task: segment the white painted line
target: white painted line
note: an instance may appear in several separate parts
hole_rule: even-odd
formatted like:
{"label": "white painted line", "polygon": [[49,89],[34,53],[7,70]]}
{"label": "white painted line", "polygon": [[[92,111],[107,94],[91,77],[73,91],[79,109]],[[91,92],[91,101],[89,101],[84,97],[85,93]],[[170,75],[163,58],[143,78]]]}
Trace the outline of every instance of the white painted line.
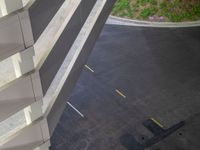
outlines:
{"label": "white painted line", "polygon": [[122,92],[117,89],[115,91],[122,97],[125,99],[126,97]]}
{"label": "white painted line", "polygon": [[86,64],[85,67],[89,70],[94,73],[95,71],[88,66]]}
{"label": "white painted line", "polygon": [[67,102],[68,105],[73,109],[83,118],[85,117],[82,113],[75,108],[70,102]]}

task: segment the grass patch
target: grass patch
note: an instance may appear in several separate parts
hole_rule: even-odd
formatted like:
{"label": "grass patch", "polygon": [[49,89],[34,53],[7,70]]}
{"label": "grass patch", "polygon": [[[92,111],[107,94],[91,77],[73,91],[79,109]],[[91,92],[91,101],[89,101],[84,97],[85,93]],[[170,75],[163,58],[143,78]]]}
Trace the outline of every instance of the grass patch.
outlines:
{"label": "grass patch", "polygon": [[143,19],[147,19],[148,17],[153,15],[158,11],[156,7],[149,7],[151,8],[146,8],[141,11],[140,15]]}
{"label": "grass patch", "polygon": [[200,0],[117,0],[112,12],[112,15],[129,18],[156,21],[170,21],[175,22],[188,21],[199,20],[200,18]]}
{"label": "grass patch", "polygon": [[141,5],[145,5],[147,3],[151,3],[149,4],[156,5],[157,3],[157,1],[155,0],[137,0],[137,2],[136,0],[137,4]]}

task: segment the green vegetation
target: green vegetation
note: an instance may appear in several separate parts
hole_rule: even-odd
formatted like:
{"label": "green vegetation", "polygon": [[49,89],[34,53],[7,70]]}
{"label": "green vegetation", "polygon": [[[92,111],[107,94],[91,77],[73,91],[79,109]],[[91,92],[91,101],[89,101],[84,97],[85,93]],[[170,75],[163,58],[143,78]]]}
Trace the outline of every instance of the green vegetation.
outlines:
{"label": "green vegetation", "polygon": [[112,15],[129,18],[156,21],[168,21],[177,22],[184,21],[199,20],[200,18],[200,0],[117,0],[117,2],[114,7],[112,13]]}
{"label": "green vegetation", "polygon": [[141,11],[140,15],[143,19],[147,19],[149,16],[153,16],[158,10],[156,7],[152,7],[150,8],[146,8]]}

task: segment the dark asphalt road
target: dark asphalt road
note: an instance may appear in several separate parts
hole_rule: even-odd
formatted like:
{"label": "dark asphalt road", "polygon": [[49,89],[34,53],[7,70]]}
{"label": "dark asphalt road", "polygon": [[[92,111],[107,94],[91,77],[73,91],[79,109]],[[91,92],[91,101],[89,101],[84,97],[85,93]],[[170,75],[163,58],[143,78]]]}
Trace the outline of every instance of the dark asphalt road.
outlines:
{"label": "dark asphalt road", "polygon": [[[167,29],[134,27],[116,26],[106,25],[88,61],[87,65],[95,71],[94,73],[85,68],[70,99],[71,104],[75,106],[79,111],[86,116],[83,118],[71,108],[67,105],[64,113],[51,140],[52,144],[51,150],[139,150],[143,148],[136,143],[131,149],[126,149],[120,139],[126,135],[131,135],[132,139],[142,144],[154,135],[142,125],[143,121],[150,118],[154,118],[160,122],[166,129],[182,120],[186,122],[184,127],[178,130],[164,140],[149,148],[152,150],[200,150],[200,145],[199,141],[200,137],[200,44],[200,28],[195,28]],[[126,99],[115,92],[116,88],[126,96]]]}

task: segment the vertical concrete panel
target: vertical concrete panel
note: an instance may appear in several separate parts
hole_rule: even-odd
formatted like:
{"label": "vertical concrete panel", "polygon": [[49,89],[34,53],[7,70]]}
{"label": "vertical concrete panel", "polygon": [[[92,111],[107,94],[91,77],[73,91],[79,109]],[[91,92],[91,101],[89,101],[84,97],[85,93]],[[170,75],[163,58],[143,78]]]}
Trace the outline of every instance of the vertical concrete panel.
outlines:
{"label": "vertical concrete panel", "polygon": [[10,16],[2,18],[0,21],[0,56],[0,61],[20,51],[25,49],[24,43],[23,36],[20,25],[19,19],[17,15],[10,15]]}
{"label": "vertical concrete panel", "polygon": [[20,21],[21,25],[21,29],[24,37],[23,36],[24,42],[24,44],[26,48],[27,48],[34,45],[34,42],[32,30],[30,19],[29,13],[28,10],[24,10],[26,11],[23,11],[19,13],[18,14]]}
{"label": "vertical concrete panel", "polygon": [[62,63],[68,52],[74,41],[80,30],[81,26],[80,12],[80,8],[78,8],[67,26],[56,43],[49,55],[42,66],[39,72],[40,72],[41,81],[42,83],[43,93],[45,94],[54,78]]}
{"label": "vertical concrete panel", "polygon": [[0,0],[0,6],[2,13],[3,16],[7,15],[17,10],[22,8],[23,6],[22,0]]}
{"label": "vertical concrete panel", "polygon": [[[70,21],[67,25],[65,29],[47,58],[44,63],[40,70],[40,73],[43,90],[44,94],[45,94],[54,78],[63,61],[71,47],[73,43],[81,29],[88,16],[94,5],[96,1],[97,0],[83,0],[72,17]],[[83,13],[83,10],[87,11]],[[86,7],[84,10],[83,7]],[[88,7],[85,6],[89,5],[88,6]],[[85,15],[82,14],[86,13],[85,14]]]}
{"label": "vertical concrete panel", "polygon": [[64,110],[66,106],[66,102],[67,102],[69,97],[73,90],[74,86],[78,79],[82,70],[83,66],[81,63],[79,66],[74,67],[74,69],[73,69],[65,82],[65,83],[58,97],[57,98],[55,103],[47,117],[49,127],[50,135],[52,135],[55,128]]}
{"label": "vertical concrete panel", "polygon": [[37,41],[37,40],[42,33],[45,29],[49,23],[61,6],[65,0],[36,0],[36,1],[31,7],[29,10],[29,11],[31,22],[33,32],[34,40]]}
{"label": "vertical concrete panel", "polygon": [[82,50],[81,49],[81,53],[78,57],[70,73],[70,74],[65,82],[65,83],[60,93],[57,98],[55,103],[50,112],[47,118],[49,126],[50,134],[52,135],[57,124],[66,106],[66,103],[69,97],[72,92],[75,85],[79,77],[84,65],[86,62],[91,51],[94,46],[97,39],[103,27],[110,12],[115,1],[116,0],[109,0],[104,7],[104,8],[97,20]]}
{"label": "vertical concrete panel", "polygon": [[96,2],[98,0],[82,0],[82,3],[80,4],[81,18],[83,23],[84,23],[86,19],[91,11],[91,10]]}

